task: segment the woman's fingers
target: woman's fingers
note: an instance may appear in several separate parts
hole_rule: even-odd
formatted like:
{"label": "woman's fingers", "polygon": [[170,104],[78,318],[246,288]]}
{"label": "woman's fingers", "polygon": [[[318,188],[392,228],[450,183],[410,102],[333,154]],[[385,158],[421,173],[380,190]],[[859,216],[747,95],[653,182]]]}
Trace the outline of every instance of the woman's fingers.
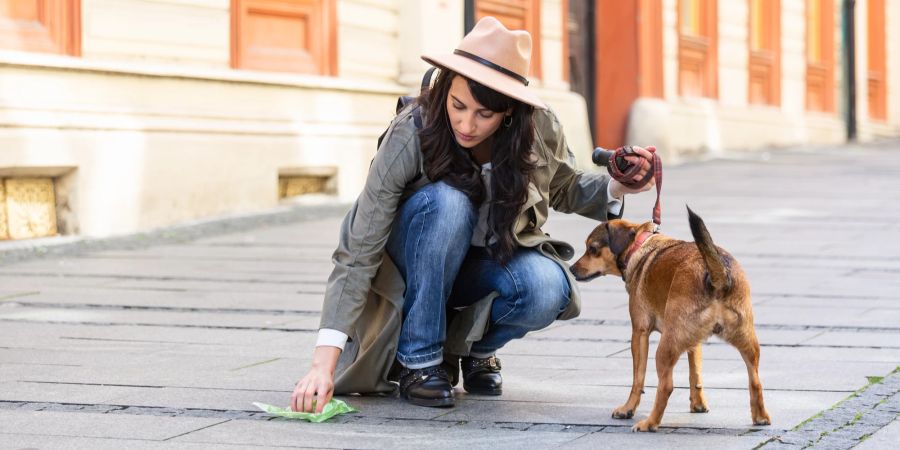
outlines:
{"label": "woman's fingers", "polygon": [[291,397],[291,407],[294,412],[313,412],[312,401],[315,395],[316,389],[314,380],[308,380],[306,378],[299,380]]}
{"label": "woman's fingers", "polygon": [[631,146],[634,152],[639,155],[643,158],[648,160],[652,159],[653,152],[655,152],[655,147],[651,146],[645,148],[638,146]]}
{"label": "woman's fingers", "polygon": [[295,411],[310,412],[321,413],[326,405],[331,399],[333,395],[333,383],[328,380],[311,380],[301,388],[299,383],[294,396],[291,397],[296,404]]}
{"label": "woman's fingers", "polygon": [[632,178],[632,182],[639,182],[645,178],[647,174],[651,169],[650,164],[645,159],[641,158],[642,162],[638,162],[641,164],[641,170]]}
{"label": "woman's fingers", "polygon": [[317,402],[316,412],[321,413],[327,403],[329,403],[333,395],[333,387],[329,387],[323,386],[319,391]]}
{"label": "woman's fingers", "polygon": [[302,411],[307,412],[313,412],[316,405],[314,404],[315,396],[315,390],[312,386],[308,386],[306,390],[303,394],[303,407]]}
{"label": "woman's fingers", "polygon": [[290,404],[292,411],[297,412],[301,411],[302,404],[297,401],[302,399],[303,393],[305,391],[305,387],[303,385],[304,381],[302,380],[298,382],[291,396],[291,404]]}

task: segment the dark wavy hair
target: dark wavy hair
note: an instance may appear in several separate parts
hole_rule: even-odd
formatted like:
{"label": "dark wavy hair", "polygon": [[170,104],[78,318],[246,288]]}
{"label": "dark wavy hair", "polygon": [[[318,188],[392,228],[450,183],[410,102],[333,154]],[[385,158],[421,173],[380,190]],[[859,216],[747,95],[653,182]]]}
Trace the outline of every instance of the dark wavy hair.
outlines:
{"label": "dark wavy hair", "polygon": [[[502,124],[494,134],[491,152],[491,202],[489,207],[488,230],[484,245],[495,260],[505,265],[511,258],[516,249],[514,230],[515,222],[521,208],[527,198],[527,188],[534,165],[530,158],[531,150],[534,140],[533,107],[502,94],[472,80],[465,78],[475,100],[489,110],[500,113],[512,110],[511,125]],[[479,167],[471,157],[471,152],[459,146],[452,132],[447,113],[447,101],[452,80],[457,76],[463,76],[445,69],[440,71],[432,88],[423,92],[417,100],[424,112],[425,122],[419,133],[426,175],[433,183],[441,180],[465,193],[476,208],[485,200],[485,193]],[[493,237],[497,239],[493,244],[489,244]]]}

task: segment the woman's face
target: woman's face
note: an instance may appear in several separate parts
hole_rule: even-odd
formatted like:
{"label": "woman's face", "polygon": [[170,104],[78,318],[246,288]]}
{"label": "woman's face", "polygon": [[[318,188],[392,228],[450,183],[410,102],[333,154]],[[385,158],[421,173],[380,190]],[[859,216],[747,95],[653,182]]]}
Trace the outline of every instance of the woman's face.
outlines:
{"label": "woman's face", "polygon": [[461,76],[457,76],[452,80],[448,95],[446,106],[451,127],[453,131],[454,137],[460,146],[471,149],[477,146],[488,138],[499,128],[505,117],[504,113],[492,111],[479,104],[472,95],[465,78]]}

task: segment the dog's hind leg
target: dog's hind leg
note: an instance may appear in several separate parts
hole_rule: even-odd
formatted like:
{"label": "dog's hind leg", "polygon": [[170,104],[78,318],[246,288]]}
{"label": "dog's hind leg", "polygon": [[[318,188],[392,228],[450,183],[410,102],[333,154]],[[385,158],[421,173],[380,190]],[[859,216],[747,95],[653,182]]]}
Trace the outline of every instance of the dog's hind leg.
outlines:
{"label": "dog's hind leg", "polygon": [[631,346],[633,366],[633,383],[632,388],[626,403],[613,410],[612,417],[618,419],[631,419],[638,408],[643,390],[645,379],[648,355],[649,341],[649,335],[650,331],[648,327],[639,327],[635,326],[632,333]]}
{"label": "dog's hind leg", "polygon": [[702,390],[702,348],[700,342],[693,348],[688,351],[689,372],[690,394],[690,408],[692,413],[705,413],[709,411],[705,396]]}
{"label": "dog's hind leg", "polygon": [[680,355],[683,351],[683,348],[679,348],[679,344],[671,332],[663,332],[656,354],[656,365],[658,377],[659,378],[655,402],[652,410],[648,418],[641,421],[633,426],[632,431],[656,431],[660,423],[669,398],[673,390],[673,369]]}
{"label": "dog's hind leg", "polygon": [[757,338],[751,325],[748,330],[729,339],[729,342],[738,349],[746,365],[748,374],[751,412],[754,425],[768,425],[772,422],[764,404],[762,388],[758,372],[760,349]]}

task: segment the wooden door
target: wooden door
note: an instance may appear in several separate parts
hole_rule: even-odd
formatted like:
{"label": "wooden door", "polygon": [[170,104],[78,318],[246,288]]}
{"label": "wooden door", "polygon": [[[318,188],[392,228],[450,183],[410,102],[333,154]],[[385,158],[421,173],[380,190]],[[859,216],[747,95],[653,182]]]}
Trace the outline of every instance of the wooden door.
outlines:
{"label": "wooden door", "polygon": [[16,50],[74,55],[80,55],[80,0],[0,0],[0,48]]}

